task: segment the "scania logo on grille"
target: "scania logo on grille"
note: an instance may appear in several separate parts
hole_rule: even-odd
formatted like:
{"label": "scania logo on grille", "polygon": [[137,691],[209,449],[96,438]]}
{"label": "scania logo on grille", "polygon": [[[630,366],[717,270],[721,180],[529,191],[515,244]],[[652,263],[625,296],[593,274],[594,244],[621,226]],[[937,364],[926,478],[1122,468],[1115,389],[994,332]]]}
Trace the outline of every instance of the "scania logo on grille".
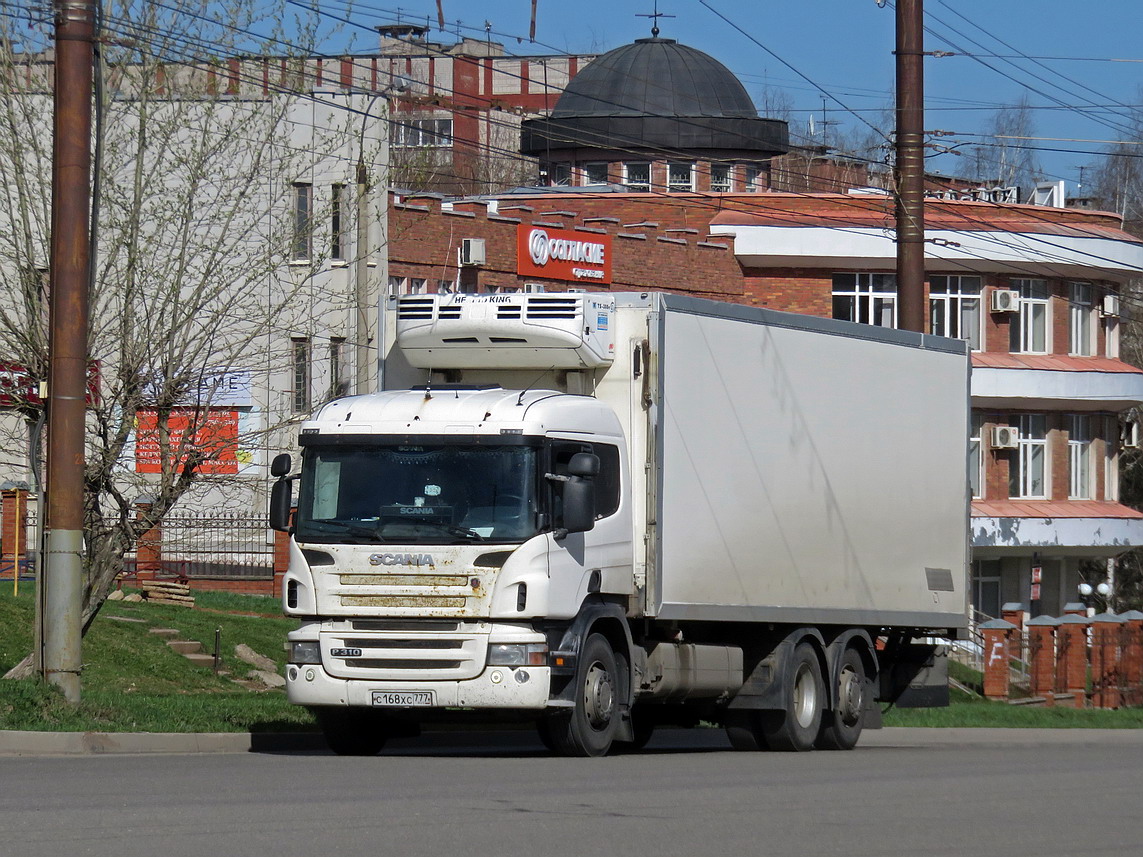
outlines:
{"label": "scania logo on grille", "polygon": [[434,557],[430,554],[400,553],[376,553],[369,556],[369,563],[373,566],[385,566],[406,565],[435,567]]}

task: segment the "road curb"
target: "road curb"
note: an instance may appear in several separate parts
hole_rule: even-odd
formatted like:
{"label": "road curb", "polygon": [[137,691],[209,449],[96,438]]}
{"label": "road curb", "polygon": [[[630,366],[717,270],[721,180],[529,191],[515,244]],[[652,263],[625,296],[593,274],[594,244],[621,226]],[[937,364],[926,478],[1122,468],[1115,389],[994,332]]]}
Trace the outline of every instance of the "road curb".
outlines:
{"label": "road curb", "polygon": [[117,733],[95,732],[72,733],[64,732],[0,731],[0,755],[59,755],[224,753],[301,751],[325,749],[324,737],[315,733]]}

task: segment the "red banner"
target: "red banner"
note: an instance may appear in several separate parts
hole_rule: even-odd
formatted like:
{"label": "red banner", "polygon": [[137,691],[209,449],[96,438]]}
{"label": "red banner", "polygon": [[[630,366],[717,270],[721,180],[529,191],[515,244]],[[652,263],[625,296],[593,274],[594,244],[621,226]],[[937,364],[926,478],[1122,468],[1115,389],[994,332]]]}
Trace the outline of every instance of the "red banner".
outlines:
{"label": "red banner", "polygon": [[[205,460],[198,466],[198,472],[205,475],[229,475],[238,473],[237,441],[238,431],[238,412],[231,410],[212,410],[204,412],[173,411],[168,418],[169,446],[179,457],[179,467],[183,464],[191,451],[200,451]],[[135,449],[136,473],[162,473],[162,467],[157,414],[154,410],[137,412]],[[188,440],[186,435],[193,430],[193,437]]]}
{"label": "red banner", "polygon": [[518,228],[517,251],[517,270],[520,275],[548,279],[601,284],[610,284],[612,279],[611,236],[605,234],[587,233],[555,228],[533,226],[521,224]]}

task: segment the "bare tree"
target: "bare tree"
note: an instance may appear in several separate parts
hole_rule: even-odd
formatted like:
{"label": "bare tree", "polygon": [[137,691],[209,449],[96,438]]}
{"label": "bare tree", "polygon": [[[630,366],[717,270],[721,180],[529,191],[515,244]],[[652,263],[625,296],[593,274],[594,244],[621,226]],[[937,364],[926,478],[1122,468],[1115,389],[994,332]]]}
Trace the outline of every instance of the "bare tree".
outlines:
{"label": "bare tree", "polygon": [[[290,332],[313,330],[314,320],[350,312],[345,291],[330,290],[318,272],[329,243],[315,240],[324,202],[301,197],[314,175],[324,176],[348,144],[364,148],[368,117],[333,103],[311,108],[301,59],[283,58],[273,83],[235,79],[232,66],[201,59],[259,47],[235,42],[235,33],[249,33],[255,8],[281,25],[285,11],[242,1],[225,5],[229,18],[209,20],[221,7],[187,0],[162,5],[121,0],[107,5],[104,66],[107,85],[99,102],[98,249],[91,283],[89,349],[92,381],[88,411],[85,473],[85,582],[82,612],[85,631],[113,586],[134,543],[192,490],[222,492],[241,475],[245,450],[263,448],[286,412],[280,391],[290,386],[271,376],[289,373]],[[14,33],[0,31],[0,194],[4,194],[0,233],[0,359],[14,378],[0,421],[5,450],[25,449],[27,426],[43,416],[35,383],[47,377],[48,347],[46,292],[51,190],[51,62],[16,48]],[[252,406],[241,420],[232,405],[236,385]],[[0,463],[10,473],[22,464],[11,457]]]}
{"label": "bare tree", "polygon": [[974,145],[969,155],[968,172],[970,177],[987,185],[1013,186],[1021,188],[1024,197],[1042,177],[1042,172],[1029,138],[1035,135],[1035,126],[1030,103],[1025,94],[1016,103],[998,108],[993,114],[987,127],[988,140]]}

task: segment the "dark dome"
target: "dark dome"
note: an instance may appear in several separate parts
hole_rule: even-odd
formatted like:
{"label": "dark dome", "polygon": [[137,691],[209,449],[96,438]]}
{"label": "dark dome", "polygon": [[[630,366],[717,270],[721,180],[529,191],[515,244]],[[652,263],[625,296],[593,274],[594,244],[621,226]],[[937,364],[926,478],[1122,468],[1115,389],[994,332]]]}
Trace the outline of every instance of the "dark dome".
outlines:
{"label": "dark dome", "polygon": [[732,72],[711,56],[670,39],[650,38],[617,48],[595,59],[569,83],[549,117],[523,122],[521,151],[529,155],[564,148],[611,148],[680,151],[737,150],[765,157],[789,150],[786,123],[759,118],[748,93]]}

